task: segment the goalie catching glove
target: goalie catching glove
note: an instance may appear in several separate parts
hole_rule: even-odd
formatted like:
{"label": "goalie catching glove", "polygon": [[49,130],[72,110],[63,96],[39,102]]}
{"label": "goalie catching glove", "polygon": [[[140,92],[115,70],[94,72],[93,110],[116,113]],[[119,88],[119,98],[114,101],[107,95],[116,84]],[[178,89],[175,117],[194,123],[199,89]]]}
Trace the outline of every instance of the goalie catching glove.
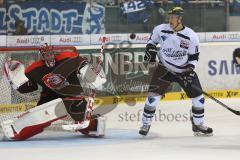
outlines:
{"label": "goalie catching glove", "polygon": [[25,75],[24,70],[25,72],[25,68],[23,64],[18,61],[14,60],[9,60],[5,62],[4,67],[4,73],[9,82],[13,89],[17,90],[21,85],[28,81],[28,79]]}

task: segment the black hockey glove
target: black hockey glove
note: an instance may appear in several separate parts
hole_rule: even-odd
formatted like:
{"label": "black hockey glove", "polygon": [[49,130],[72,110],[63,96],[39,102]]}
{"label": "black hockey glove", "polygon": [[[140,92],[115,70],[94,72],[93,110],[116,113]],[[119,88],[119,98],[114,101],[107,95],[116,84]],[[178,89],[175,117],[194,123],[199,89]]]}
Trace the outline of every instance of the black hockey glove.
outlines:
{"label": "black hockey glove", "polygon": [[196,73],[194,71],[195,66],[191,64],[188,64],[187,67],[186,71],[184,71],[184,72],[180,74],[180,79],[183,80],[185,86],[191,85]]}
{"label": "black hockey glove", "polygon": [[237,65],[240,65],[240,48],[236,48],[233,53],[233,63]]}
{"label": "black hockey glove", "polygon": [[147,44],[146,46],[144,60],[150,62],[156,62],[156,58],[157,50],[156,46],[152,44]]}

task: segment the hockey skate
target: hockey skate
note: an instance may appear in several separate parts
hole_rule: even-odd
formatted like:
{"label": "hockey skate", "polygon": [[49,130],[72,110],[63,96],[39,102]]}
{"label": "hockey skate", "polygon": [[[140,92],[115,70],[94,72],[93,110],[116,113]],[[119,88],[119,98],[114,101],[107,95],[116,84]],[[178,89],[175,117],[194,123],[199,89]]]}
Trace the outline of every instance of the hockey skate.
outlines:
{"label": "hockey skate", "polygon": [[105,136],[106,122],[106,118],[103,116],[101,116],[95,119],[91,119],[90,122],[89,126],[88,127],[83,129],[77,130],[78,131],[85,135],[85,136],[94,137],[103,137]]}
{"label": "hockey skate", "polygon": [[192,130],[194,134],[194,136],[212,136],[213,134],[213,129],[209,127],[202,124],[198,125],[195,125],[193,121],[193,117],[191,117],[192,129]]}
{"label": "hockey skate", "polygon": [[139,132],[140,135],[146,136],[150,129],[151,125],[143,124],[140,129]]}

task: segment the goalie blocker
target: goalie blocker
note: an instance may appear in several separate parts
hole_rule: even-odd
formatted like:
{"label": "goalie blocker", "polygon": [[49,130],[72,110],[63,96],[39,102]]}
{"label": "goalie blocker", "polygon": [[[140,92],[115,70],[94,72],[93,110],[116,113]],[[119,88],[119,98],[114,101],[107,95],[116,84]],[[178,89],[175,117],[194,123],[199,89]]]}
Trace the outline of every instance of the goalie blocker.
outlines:
{"label": "goalie blocker", "polygon": [[[55,121],[65,118],[68,114],[66,107],[62,99],[59,98],[46,103],[29,110],[26,112],[13,119],[7,120],[1,123],[1,126],[3,130],[5,137],[9,140],[24,140],[29,138],[37,134],[42,132],[45,128],[49,126]],[[81,127],[83,128],[78,130],[76,130],[81,132],[86,135],[95,136],[104,136],[105,132],[105,118],[103,117],[99,117],[96,119],[91,119],[89,125]]]}

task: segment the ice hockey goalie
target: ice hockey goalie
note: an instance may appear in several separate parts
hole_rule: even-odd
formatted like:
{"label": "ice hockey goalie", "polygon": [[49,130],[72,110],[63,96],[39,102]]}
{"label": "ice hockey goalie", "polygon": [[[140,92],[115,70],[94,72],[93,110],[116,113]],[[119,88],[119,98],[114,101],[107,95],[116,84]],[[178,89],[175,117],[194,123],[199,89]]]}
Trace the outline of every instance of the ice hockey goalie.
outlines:
{"label": "ice hockey goalie", "polygon": [[[35,108],[31,109],[19,116],[1,123],[1,124],[5,137],[10,140],[24,140],[42,132],[46,127],[50,126],[52,122],[65,118],[69,114],[76,123],[63,126],[64,129],[78,131],[87,135],[100,136],[104,136],[105,132],[105,118],[102,116],[94,119],[91,117],[91,113],[94,101],[94,90],[103,84],[106,80],[102,70],[98,75],[91,69],[92,67],[90,63],[85,59],[76,53],[70,52],[62,52],[58,54],[54,54],[53,46],[49,46],[48,44],[45,44],[39,48],[40,60],[33,63],[25,69],[23,65],[20,62],[12,60],[8,60],[5,64],[4,69],[5,74],[11,84],[12,88],[23,94],[37,90],[40,85],[42,88],[40,98]],[[91,96],[87,97],[84,96],[82,87],[79,78],[79,74],[82,80],[90,84],[92,92]]]}

